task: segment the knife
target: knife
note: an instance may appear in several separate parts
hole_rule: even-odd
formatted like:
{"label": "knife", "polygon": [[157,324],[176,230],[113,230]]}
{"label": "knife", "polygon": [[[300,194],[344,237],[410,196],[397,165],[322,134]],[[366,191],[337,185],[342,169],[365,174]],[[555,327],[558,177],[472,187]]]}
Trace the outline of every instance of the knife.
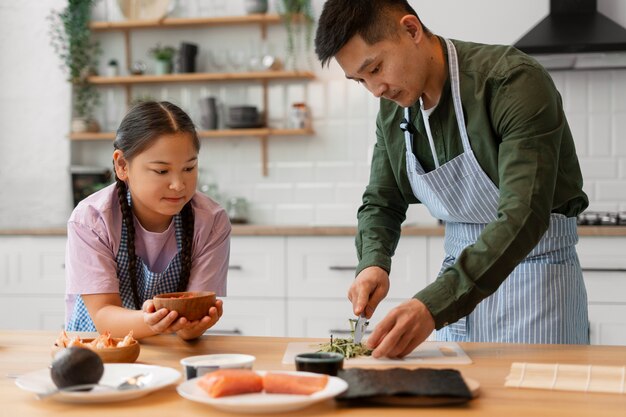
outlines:
{"label": "knife", "polygon": [[369,323],[366,318],[364,314],[362,314],[356,321],[354,333],[354,343],[361,343],[365,330]]}

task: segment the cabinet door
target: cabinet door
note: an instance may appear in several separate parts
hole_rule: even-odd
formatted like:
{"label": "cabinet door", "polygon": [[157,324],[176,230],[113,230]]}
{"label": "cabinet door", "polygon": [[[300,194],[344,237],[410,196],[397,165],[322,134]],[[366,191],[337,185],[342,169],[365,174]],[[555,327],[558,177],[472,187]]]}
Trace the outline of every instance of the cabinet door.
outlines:
{"label": "cabinet door", "polygon": [[617,236],[613,237],[587,236],[581,237],[577,246],[577,250],[580,260],[583,269],[594,270],[600,269],[609,271],[615,269],[626,270],[626,237],[621,237]]}
{"label": "cabinet door", "polygon": [[[349,288],[354,278],[357,265],[357,258],[354,246],[354,237],[287,237],[287,292],[289,297],[304,298],[328,298],[345,299]],[[409,236],[401,239],[393,259],[388,298],[401,299],[409,298],[426,284],[427,263],[426,244],[426,238]]]}
{"label": "cabinet door", "polygon": [[[298,300],[289,300],[287,304],[288,317],[287,321],[289,337],[306,337],[329,338],[331,334],[335,337],[346,338],[350,333],[350,326],[349,319],[355,318],[352,309],[351,303],[347,300],[308,300],[300,299]],[[367,333],[371,332],[379,321],[395,306],[401,301],[384,300],[378,307],[370,321],[368,328]]]}
{"label": "cabinet door", "polygon": [[231,240],[231,250],[227,288],[228,296],[237,297],[243,296],[258,297],[285,297],[285,237],[255,237],[233,236]]}
{"label": "cabinet door", "polygon": [[[7,330],[50,330],[59,331],[64,327],[65,315],[65,304],[63,295],[38,296],[17,296],[13,295],[9,296],[3,294],[0,297],[1,312],[0,317],[0,329]],[[52,344],[54,340],[49,341]]]}
{"label": "cabinet door", "polygon": [[65,294],[65,251],[66,237],[50,237],[12,236],[0,238],[0,280],[3,294]]}
{"label": "cabinet door", "polygon": [[620,237],[589,237],[585,236],[580,239],[577,249],[583,271],[583,275],[588,294],[589,303],[626,303],[626,255],[626,238]]}
{"label": "cabinet door", "polygon": [[591,343],[597,345],[626,345],[626,305],[613,305],[589,304],[589,310],[590,332]]}
{"label": "cabinet door", "polygon": [[286,300],[278,298],[258,300],[241,298],[223,297],[224,305],[224,312],[218,323],[206,332],[209,334],[230,335],[259,336],[271,336],[284,337],[286,334]]}

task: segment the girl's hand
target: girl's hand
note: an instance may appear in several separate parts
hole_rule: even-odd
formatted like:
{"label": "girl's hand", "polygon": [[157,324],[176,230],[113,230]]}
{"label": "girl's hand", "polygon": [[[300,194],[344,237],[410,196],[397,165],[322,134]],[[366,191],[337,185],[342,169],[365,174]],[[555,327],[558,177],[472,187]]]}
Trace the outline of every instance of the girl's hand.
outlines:
{"label": "girl's hand", "polygon": [[163,308],[156,311],[153,301],[150,299],[145,301],[142,307],[144,322],[152,331],[158,334],[169,333],[174,333],[188,325],[189,325],[189,321],[185,317],[178,318],[178,313],[175,311],[168,311],[167,309]]}
{"label": "girl's hand", "polygon": [[186,323],[188,324],[176,332],[178,336],[185,340],[190,340],[199,337],[208,329],[217,323],[223,313],[223,301],[218,299],[214,307],[211,307],[208,315],[197,321]]}

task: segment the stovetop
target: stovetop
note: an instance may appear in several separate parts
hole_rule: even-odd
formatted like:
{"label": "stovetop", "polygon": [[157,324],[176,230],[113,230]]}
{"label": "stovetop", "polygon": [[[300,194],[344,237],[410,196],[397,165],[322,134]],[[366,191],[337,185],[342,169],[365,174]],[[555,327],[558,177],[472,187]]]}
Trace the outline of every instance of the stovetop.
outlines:
{"label": "stovetop", "polygon": [[585,211],[578,216],[577,224],[582,225],[611,226],[622,226],[626,225],[626,212],[596,211]]}

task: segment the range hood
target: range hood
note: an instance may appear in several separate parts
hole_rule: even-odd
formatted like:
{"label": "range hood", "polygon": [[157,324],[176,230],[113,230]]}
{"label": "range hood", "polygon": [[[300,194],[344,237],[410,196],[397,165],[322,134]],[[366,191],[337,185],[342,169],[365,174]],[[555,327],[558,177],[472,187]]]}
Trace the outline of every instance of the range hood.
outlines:
{"label": "range hood", "polygon": [[556,70],[626,68],[626,29],[597,11],[597,0],[550,0],[550,14],[517,41],[514,46],[524,52],[534,56],[546,68]]}

